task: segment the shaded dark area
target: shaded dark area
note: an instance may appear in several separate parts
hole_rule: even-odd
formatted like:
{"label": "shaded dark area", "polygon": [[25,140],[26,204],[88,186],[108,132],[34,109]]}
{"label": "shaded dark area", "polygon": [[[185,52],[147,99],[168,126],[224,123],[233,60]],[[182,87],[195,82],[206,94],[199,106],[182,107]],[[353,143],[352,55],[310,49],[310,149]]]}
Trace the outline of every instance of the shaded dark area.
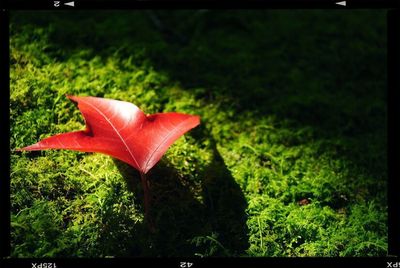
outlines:
{"label": "shaded dark area", "polygon": [[[166,162],[162,161],[147,174],[150,181],[151,201],[151,207],[150,214],[155,225],[155,233],[150,232],[145,223],[138,229],[137,236],[142,238],[145,246],[141,243],[140,247],[144,252],[133,246],[131,256],[192,256],[196,254],[215,256],[240,256],[249,247],[247,234],[246,215],[245,210],[247,206],[245,198],[239,186],[231,175],[213,142],[210,149],[213,153],[213,159],[212,164],[204,169],[198,176],[198,180],[194,181],[184,177]],[[141,186],[139,173],[128,165],[118,160],[113,160],[127,183],[130,190],[134,192],[143,211],[143,190]],[[198,189],[201,195],[196,198],[192,189]],[[202,126],[196,133],[207,133]],[[214,249],[211,253],[209,248]]]}
{"label": "shaded dark area", "polygon": [[[328,137],[345,136],[355,137],[382,127],[382,121],[385,117],[386,87],[386,40],[384,15],[371,12],[344,14],[340,12],[311,12],[303,13],[299,11],[285,12],[257,11],[207,11],[178,12],[172,15],[163,11],[154,11],[152,16],[157,16],[164,27],[152,26],[162,32],[166,43],[176,53],[168,53],[164,56],[157,55],[151,58],[158,69],[164,70],[173,78],[181,82],[185,88],[203,87],[210,91],[208,95],[221,94],[237,105],[237,113],[250,110],[261,116],[273,113],[284,119],[292,119],[297,126],[310,125],[318,130],[318,134]],[[359,28],[345,27],[359,21],[367,22],[378,15],[382,19],[372,27]],[[185,36],[187,40],[183,45],[178,38],[171,39],[175,35]],[[376,35],[380,35],[381,43],[373,43]],[[174,35],[168,34],[164,29],[174,30]]]}

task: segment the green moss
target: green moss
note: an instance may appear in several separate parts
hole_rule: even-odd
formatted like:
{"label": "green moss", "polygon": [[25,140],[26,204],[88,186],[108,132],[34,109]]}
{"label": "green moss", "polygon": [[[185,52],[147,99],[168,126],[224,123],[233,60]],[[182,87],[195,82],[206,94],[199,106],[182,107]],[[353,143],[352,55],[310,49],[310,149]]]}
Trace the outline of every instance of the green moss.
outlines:
{"label": "green moss", "polygon": [[[385,56],[385,18],[382,12],[353,11],[348,14],[317,11],[298,12],[286,11],[145,11],[128,12],[90,12],[33,14],[28,12],[13,12],[11,16],[10,85],[11,150],[26,146],[53,134],[83,129],[84,121],[75,105],[65,98],[65,94],[105,97],[133,102],[147,113],[175,111],[201,115],[201,125],[180,138],[149,173],[152,196],[151,217],[155,220],[156,232],[149,232],[143,218],[143,194],[138,173],[127,165],[104,155],[67,151],[11,152],[11,229],[12,257],[99,256],[385,256],[387,251],[386,158],[386,137]],[[162,20],[163,28],[157,28],[151,23],[153,15]],[[293,32],[299,33],[299,37],[293,40]]]}

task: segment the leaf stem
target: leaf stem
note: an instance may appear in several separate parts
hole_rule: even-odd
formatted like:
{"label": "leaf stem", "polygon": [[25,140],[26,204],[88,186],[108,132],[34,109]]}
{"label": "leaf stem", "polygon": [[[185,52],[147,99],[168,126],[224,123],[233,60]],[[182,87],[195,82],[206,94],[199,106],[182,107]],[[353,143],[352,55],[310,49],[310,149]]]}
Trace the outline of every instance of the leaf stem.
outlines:
{"label": "leaf stem", "polygon": [[144,206],[145,216],[145,220],[147,223],[150,232],[154,233],[155,229],[154,230],[154,225],[151,218],[150,213],[150,199],[149,186],[149,182],[147,178],[145,173],[141,172],[140,173],[142,186],[144,193]]}

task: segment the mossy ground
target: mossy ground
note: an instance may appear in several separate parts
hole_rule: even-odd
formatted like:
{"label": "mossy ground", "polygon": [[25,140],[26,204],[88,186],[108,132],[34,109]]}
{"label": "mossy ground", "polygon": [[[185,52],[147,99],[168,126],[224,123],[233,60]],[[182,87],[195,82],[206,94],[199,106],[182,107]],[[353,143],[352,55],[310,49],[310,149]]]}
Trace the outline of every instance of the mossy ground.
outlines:
{"label": "mossy ground", "polygon": [[11,150],[26,146],[53,134],[83,129],[84,123],[79,111],[64,94],[97,96],[133,102],[147,113],[174,111],[201,115],[202,124],[177,141],[149,174],[152,193],[152,216],[156,225],[156,233],[149,232],[143,220],[143,196],[138,173],[127,165],[104,155],[58,150],[37,152],[11,153],[11,231],[12,257],[78,256],[82,257],[129,256],[381,256],[387,253],[386,152],[386,34],[384,11],[181,11],[140,11],[119,12],[11,12],[11,82],[10,104],[11,122]]}

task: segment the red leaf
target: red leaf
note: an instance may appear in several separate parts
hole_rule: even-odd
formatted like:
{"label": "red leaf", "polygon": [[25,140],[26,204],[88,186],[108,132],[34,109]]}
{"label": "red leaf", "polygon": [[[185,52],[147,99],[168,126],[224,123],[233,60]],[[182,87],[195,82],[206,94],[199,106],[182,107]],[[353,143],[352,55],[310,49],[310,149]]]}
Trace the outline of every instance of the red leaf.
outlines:
{"label": "red leaf", "polygon": [[64,149],[88,152],[97,152],[107,154],[123,161],[129,164],[141,172],[146,173],[159,161],[170,145],[186,132],[200,124],[200,117],[196,116],[179,113],[160,113],[149,115],[145,115],[138,107],[131,103],[122,101],[95,97],[86,97],[66,96],[77,104],[85,119],[87,128],[83,131],[70,132],[53,136],[42,140],[35,144],[19,149],[17,151],[29,151],[51,149]]}

